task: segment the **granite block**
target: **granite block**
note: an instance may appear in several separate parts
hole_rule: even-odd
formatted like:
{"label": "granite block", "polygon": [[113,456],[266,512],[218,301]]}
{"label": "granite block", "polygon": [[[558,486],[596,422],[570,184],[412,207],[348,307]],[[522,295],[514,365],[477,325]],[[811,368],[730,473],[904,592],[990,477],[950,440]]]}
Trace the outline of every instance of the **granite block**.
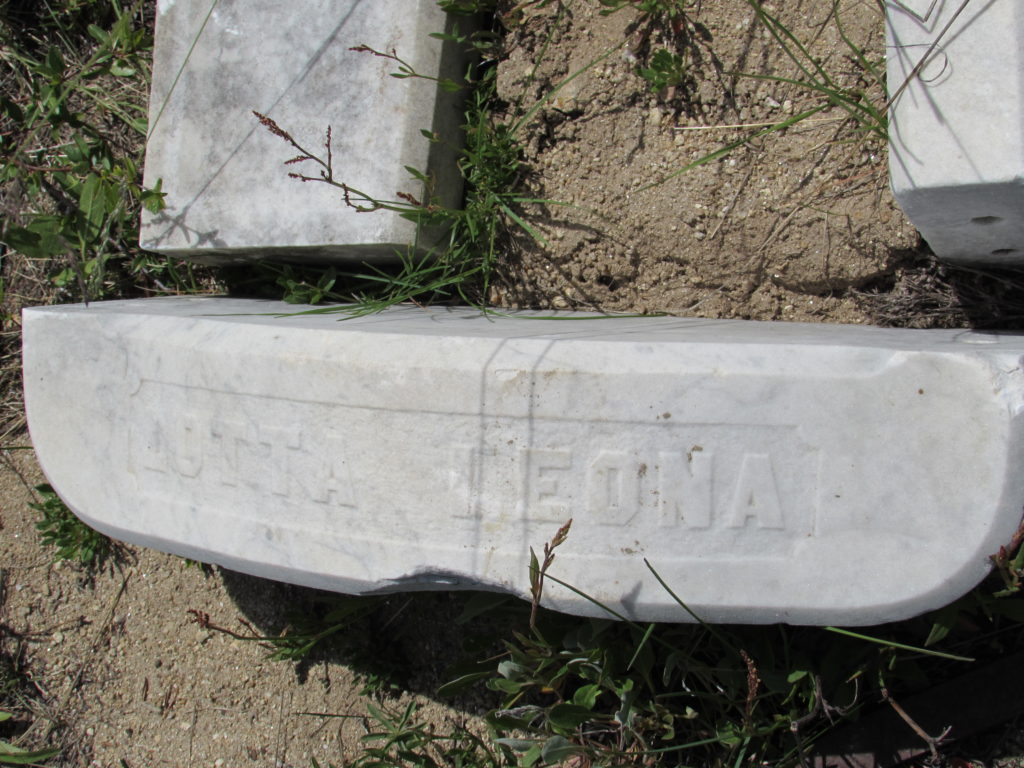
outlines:
{"label": "granite block", "polygon": [[959,0],[887,0],[887,80],[892,102],[890,110],[890,176],[895,197],[936,254],[945,260],[982,264],[1024,264],[1024,5],[1017,0],[990,0],[970,4]]}
{"label": "granite block", "polygon": [[[724,622],[864,625],[900,619],[946,604],[973,587],[990,569],[989,557],[1012,538],[1023,506],[1024,335],[669,318],[549,319],[481,315],[471,310],[406,307],[344,321],[333,315],[276,316],[297,307],[275,302],[211,298],[163,298],[26,309],[23,316],[25,393],[30,432],[42,466],[61,497],[89,524],[115,537],[269,578],[349,593],[477,587],[529,596],[529,549],[539,550],[570,517],[574,523],[550,573],[627,616],[644,621],[689,621],[647,568],[651,565],[703,619]],[[551,581],[543,602],[560,611],[603,616],[598,606]]]}
{"label": "granite block", "polygon": [[[420,74],[462,80],[465,58],[457,45],[430,37],[452,23],[434,0],[253,0],[159,0],[144,184],[152,188],[160,181],[167,206],[162,212],[142,214],[141,247],[211,263],[245,262],[270,257],[291,261],[342,262],[390,259],[413,242],[428,248],[440,234],[435,231],[422,232],[396,212],[361,213],[345,204],[342,190],[319,182],[304,183],[288,176],[290,170],[316,177],[320,169],[310,162],[285,167],[297,150],[259,125],[253,111],[268,115],[310,152],[325,157],[326,128],[331,127],[335,178],[377,199],[395,201],[399,192],[424,200],[424,184],[413,179],[406,166],[425,172],[433,179],[433,192],[444,206],[460,207],[462,183],[456,165],[463,119],[460,93],[449,93],[428,79],[391,77],[400,66],[393,60],[349,49],[363,45],[385,53],[394,52]],[[434,132],[440,140],[429,143],[420,130]]]}

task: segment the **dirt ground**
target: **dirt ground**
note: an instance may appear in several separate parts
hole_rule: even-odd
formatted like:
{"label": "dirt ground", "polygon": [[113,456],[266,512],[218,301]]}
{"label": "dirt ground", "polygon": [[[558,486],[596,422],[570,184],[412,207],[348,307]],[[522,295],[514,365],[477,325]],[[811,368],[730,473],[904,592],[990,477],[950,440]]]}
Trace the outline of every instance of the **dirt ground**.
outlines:
{"label": "dirt ground", "polygon": [[[586,70],[554,94],[527,133],[528,188],[535,197],[562,202],[530,220],[550,243],[546,248],[524,236],[504,289],[493,297],[510,302],[717,317],[859,323],[872,319],[856,292],[894,277],[897,267],[921,246],[917,234],[893,200],[887,182],[887,147],[839,108],[829,108],[792,127],[757,139],[721,158],[664,181],[676,171],[726,145],[823,103],[820,92],[760,77],[798,78],[801,73],[742,0],[704,3],[685,20],[664,29],[627,10],[604,16],[598,3],[555,4],[523,11],[499,68],[500,92],[507,103],[527,109],[578,70]],[[847,0],[839,4],[838,25],[830,3],[797,0],[772,8],[840,87],[862,90],[876,104],[884,103],[884,91],[854,59],[839,30],[878,64],[884,51],[882,16],[875,2]],[[638,72],[658,49],[678,51],[686,63],[684,82],[656,93]]]}
{"label": "dirt ground", "polygon": [[[176,557],[141,548],[123,547],[117,560],[91,577],[71,563],[52,563],[52,551],[40,547],[31,488],[45,481],[30,450],[5,450],[0,465],[0,682],[22,678],[16,697],[27,707],[0,735],[63,748],[61,758],[50,765],[125,768],[179,768],[235,766],[310,767],[312,758],[337,765],[360,754],[360,738],[372,727],[362,690],[378,682],[387,711],[398,712],[414,701],[421,717],[440,726],[467,721],[467,713],[435,702],[429,696],[442,682],[441,667],[455,658],[442,629],[448,620],[445,595],[398,596],[379,607],[379,626],[391,625],[389,633],[370,630],[372,642],[405,667],[384,677],[336,658],[323,658],[306,665],[269,660],[267,645],[240,640],[197,624],[194,611],[208,614],[211,624],[242,634],[280,632],[290,611],[315,599],[315,592],[233,573],[201,568]],[[395,638],[396,634],[415,627],[416,637]],[[391,690],[396,674],[403,691]]]}
{"label": "dirt ground", "polygon": [[[933,325],[971,322],[971,311],[956,303],[966,293],[984,304],[996,289],[1015,296],[1020,287],[1001,279],[972,294],[973,276],[951,290],[945,268],[935,264],[888,192],[886,145],[864,135],[836,109],[824,111],[798,126],[753,141],[722,158],[657,184],[679,168],[764,126],[810,108],[818,99],[799,86],[735,74],[793,77],[796,69],[752,18],[744,0],[704,1],[677,30],[652,27],[630,9],[603,17],[595,0],[519,4],[499,66],[500,90],[510,109],[527,109],[577,69],[606,56],[555,94],[525,133],[527,194],[560,202],[531,211],[530,220],[549,242],[543,248],[524,235],[517,238],[491,298],[495,303],[777,320]],[[129,768],[168,766],[307,766],[354,756],[367,722],[360,692],[369,678],[337,659],[322,660],[298,674],[293,664],[268,661],[265,648],[198,626],[189,610],[205,612],[214,624],[243,632],[242,618],[270,631],[307,592],[246,577],[212,573],[151,550],[126,547],[119,561],[89,579],[70,565],[53,564],[34,529],[31,488],[43,481],[23,431],[4,437],[0,486],[0,662],[26,680],[23,699],[36,718],[24,716],[0,735],[9,737],[31,722],[30,742],[63,744],[60,765]],[[876,102],[884,96],[852,59],[826,4],[816,0],[785,0],[774,11],[844,87],[865,89]],[[387,697],[391,710],[415,699],[434,722],[463,721],[466,711],[446,708],[425,695],[442,679],[424,662],[448,640],[403,639],[412,671],[407,691]],[[875,61],[883,57],[883,22],[875,2],[842,0],[842,30]],[[686,78],[673,88],[654,94],[636,71],[660,47],[686,54]],[[416,630],[427,623],[405,619],[391,626],[383,619],[382,638],[394,627]],[[411,608],[429,614],[445,610],[441,599]]]}

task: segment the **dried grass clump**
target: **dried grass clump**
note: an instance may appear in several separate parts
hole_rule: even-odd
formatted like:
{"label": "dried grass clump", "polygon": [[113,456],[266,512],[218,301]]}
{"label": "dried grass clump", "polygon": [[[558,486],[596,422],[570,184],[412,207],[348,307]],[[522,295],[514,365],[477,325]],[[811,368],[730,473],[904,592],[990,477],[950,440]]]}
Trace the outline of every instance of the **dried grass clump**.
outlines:
{"label": "dried grass clump", "polygon": [[857,296],[875,324],[893,327],[918,328],[995,328],[1011,330],[1024,328],[1024,269],[977,268],[943,263],[931,256],[898,268],[890,283],[869,292],[859,292]]}

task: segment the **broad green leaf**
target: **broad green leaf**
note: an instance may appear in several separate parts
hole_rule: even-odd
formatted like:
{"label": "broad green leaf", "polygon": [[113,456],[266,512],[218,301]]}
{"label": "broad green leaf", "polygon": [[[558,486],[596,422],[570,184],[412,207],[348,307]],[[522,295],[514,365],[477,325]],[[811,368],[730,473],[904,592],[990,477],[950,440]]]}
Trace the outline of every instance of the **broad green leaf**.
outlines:
{"label": "broad green leaf", "polygon": [[49,48],[43,64],[39,65],[43,73],[51,79],[51,82],[58,82],[64,77],[65,65],[61,50],[58,46],[54,45]]}
{"label": "broad green leaf", "polygon": [[791,684],[795,683],[799,681],[808,675],[808,672],[805,670],[794,670],[788,674],[786,678],[787,682]]}
{"label": "broad green leaf", "polygon": [[516,679],[521,680],[527,676],[527,669],[523,665],[511,660],[505,660],[499,662],[497,670],[499,675],[508,679]]}
{"label": "broad green leaf", "polygon": [[929,617],[933,623],[930,631],[924,643],[924,647],[929,647],[937,643],[946,638],[957,622],[960,612],[959,600],[957,603],[952,604],[932,613]]}
{"label": "broad green leaf", "polygon": [[107,32],[95,24],[89,24],[87,28],[88,34],[101,44],[105,44],[108,40],[109,36]]}
{"label": "broad green leaf", "polygon": [[559,763],[580,752],[580,748],[573,744],[563,737],[558,735],[554,735],[547,740],[541,749],[541,757],[544,763],[549,764],[554,764]]}
{"label": "broad green leaf", "polygon": [[540,572],[540,564],[535,552],[531,546],[530,551],[529,571],[531,585],[535,590],[539,584]]}
{"label": "broad green leaf", "polygon": [[601,689],[598,684],[589,684],[580,687],[573,695],[572,703],[576,705],[587,709],[592,710],[596,703],[598,696],[600,695]]}
{"label": "broad green leaf", "polygon": [[508,737],[494,739],[494,743],[509,747],[512,751],[520,752],[525,752],[536,746],[536,742],[533,740]]}
{"label": "broad green leaf", "polygon": [[422,182],[427,183],[429,180],[427,176],[422,172],[415,168],[411,166],[404,166],[405,170],[414,178]]}
{"label": "broad green leaf", "polygon": [[0,114],[6,117],[14,123],[22,123],[24,120],[24,114],[20,106],[5,96],[0,97]]}
{"label": "broad green leaf", "polygon": [[140,200],[144,208],[151,213],[159,213],[165,206],[165,199],[166,193],[162,192],[162,179],[158,179],[157,184],[153,189],[143,189],[140,194]]}
{"label": "broad green leaf", "polygon": [[513,694],[517,693],[525,687],[529,687],[529,683],[520,682],[498,678],[488,680],[487,683],[488,688],[506,693]]}
{"label": "broad green leaf", "polygon": [[478,682],[489,678],[493,672],[489,670],[463,674],[439,687],[437,691],[437,695],[443,697],[451,696],[469,688]]}
{"label": "broad green leaf", "polygon": [[104,206],[105,200],[102,187],[102,180],[97,174],[89,174],[82,184],[79,200],[79,207],[93,232],[98,230],[105,214]]}
{"label": "broad green leaf", "polygon": [[593,712],[588,708],[574,704],[563,703],[552,706],[548,713],[548,720],[553,727],[564,730],[572,730],[593,718]]}
{"label": "broad green leaf", "polygon": [[[29,751],[20,750],[4,741],[0,741],[0,765],[36,765],[55,756],[59,753],[59,749],[52,748],[43,750]],[[5,751],[8,749],[18,750],[14,752]]]}
{"label": "broad green leaf", "polygon": [[10,247],[30,258],[49,258],[66,253],[68,246],[63,232],[64,222],[60,217],[48,215],[39,215],[26,227],[11,227],[3,233],[3,241]]}

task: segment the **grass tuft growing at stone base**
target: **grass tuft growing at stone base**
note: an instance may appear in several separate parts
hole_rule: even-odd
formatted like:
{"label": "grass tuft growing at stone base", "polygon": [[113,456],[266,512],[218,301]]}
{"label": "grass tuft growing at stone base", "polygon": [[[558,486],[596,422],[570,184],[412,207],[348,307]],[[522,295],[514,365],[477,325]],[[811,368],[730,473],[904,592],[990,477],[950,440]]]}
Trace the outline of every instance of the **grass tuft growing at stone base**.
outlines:
{"label": "grass tuft growing at stone base", "polygon": [[40,534],[40,541],[46,547],[54,547],[53,560],[67,560],[72,561],[85,568],[91,570],[101,567],[114,553],[114,544],[109,538],[91,528],[72,513],[56,493],[50,485],[46,484],[35,487],[40,501],[29,506],[41,513],[42,519],[35,525]]}
{"label": "grass tuft growing at stone base", "polygon": [[[716,626],[701,622],[667,584],[663,586],[678,600],[681,624],[636,624],[606,609],[607,619],[579,618],[538,608],[546,582],[579,591],[557,578],[557,537],[532,560],[533,604],[495,593],[467,593],[458,598],[462,611],[449,626],[450,638],[461,643],[464,658],[450,667],[436,695],[452,701],[490,702],[481,723],[471,729],[461,720],[444,729],[421,715],[414,703],[398,704],[386,677],[377,680],[362,755],[354,765],[579,766],[804,766],[812,763],[824,735],[880,711],[897,712],[908,729],[920,728],[902,705],[936,686],[1024,648],[1024,611],[1020,589],[1024,566],[1020,537],[994,556],[995,572],[990,580],[953,605],[920,618],[886,626],[860,629],[772,626]],[[317,644],[304,643],[288,631],[279,638],[262,638],[273,657],[299,661],[303,653],[327,660],[355,644],[373,644],[373,612],[390,612],[389,625],[396,614],[381,598],[337,597],[337,612],[325,605],[319,624],[305,625],[300,638],[319,637]],[[916,745],[925,758],[956,754],[965,733],[923,732]],[[345,656],[357,671],[373,661]]]}
{"label": "grass tuft growing at stone base", "polygon": [[[420,200],[404,194],[393,200],[379,200],[349,186],[334,174],[328,126],[323,156],[301,147],[286,129],[263,115],[256,115],[265,128],[286,141],[306,159],[320,166],[314,175],[291,173],[297,180],[324,182],[342,190],[347,207],[370,215],[377,210],[395,211],[424,229],[442,229],[447,233],[441,246],[423,252],[414,245],[395,254],[398,266],[392,269],[368,265],[354,270],[263,265],[258,268],[284,289],[283,300],[293,303],[345,302],[339,311],[355,314],[372,313],[401,302],[454,302],[479,306],[486,304],[491,278],[510,231],[518,231],[543,243],[543,239],[529,224],[521,209],[534,204],[558,205],[556,201],[530,198],[519,193],[522,171],[521,133],[529,112],[513,124],[496,121],[491,110],[496,97],[496,67],[486,64],[475,67],[475,76],[469,81],[465,114],[465,146],[460,155],[459,168],[467,189],[461,209],[446,208],[431,198]],[[480,47],[481,36],[455,34],[451,35],[461,46]],[[406,169],[429,191],[432,182],[417,169]],[[405,67],[399,69],[402,77],[423,77]],[[423,140],[437,141],[427,134]]]}

